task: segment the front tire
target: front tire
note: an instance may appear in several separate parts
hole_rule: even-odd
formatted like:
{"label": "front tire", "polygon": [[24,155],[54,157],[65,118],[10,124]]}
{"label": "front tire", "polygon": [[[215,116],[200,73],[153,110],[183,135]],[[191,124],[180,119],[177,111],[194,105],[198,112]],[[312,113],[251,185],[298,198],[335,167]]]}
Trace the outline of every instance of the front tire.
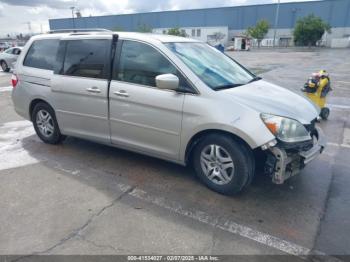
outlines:
{"label": "front tire", "polygon": [[7,64],[6,61],[1,61],[1,67],[4,72],[9,72],[10,70],[10,69]]}
{"label": "front tire", "polygon": [[194,168],[199,179],[209,188],[219,193],[226,195],[233,195],[239,193],[250,184],[254,175],[255,167],[254,157],[250,148],[241,142],[237,141],[228,135],[220,134],[212,134],[203,138],[197,145],[194,150],[193,157],[193,162]]}
{"label": "front tire", "polygon": [[34,108],[32,114],[32,121],[36,132],[40,139],[44,142],[50,144],[57,144],[61,142],[64,138],[60,131],[55,115],[54,110],[48,104],[44,103],[38,103]]}

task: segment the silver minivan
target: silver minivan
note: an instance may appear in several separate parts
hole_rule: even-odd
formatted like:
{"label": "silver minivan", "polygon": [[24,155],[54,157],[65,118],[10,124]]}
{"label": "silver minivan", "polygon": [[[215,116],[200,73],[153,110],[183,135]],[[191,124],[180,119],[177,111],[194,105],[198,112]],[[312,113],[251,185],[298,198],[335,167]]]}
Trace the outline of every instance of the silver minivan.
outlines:
{"label": "silver minivan", "polygon": [[33,122],[36,133],[45,143],[58,144],[67,136],[73,136],[130,150],[185,165],[192,165],[199,179],[210,188],[222,194],[234,194],[240,192],[250,184],[258,167],[272,178],[272,182],[282,184],[285,180],[301,171],[304,166],[320,154],[324,148],[322,130],[316,126],[319,109],[306,98],[263,80],[229,57],[205,43],[186,38],[162,35],[103,31],[97,30],[53,33],[32,37],[26,45],[18,59],[12,79],[13,89],[12,96],[15,109],[19,115]]}

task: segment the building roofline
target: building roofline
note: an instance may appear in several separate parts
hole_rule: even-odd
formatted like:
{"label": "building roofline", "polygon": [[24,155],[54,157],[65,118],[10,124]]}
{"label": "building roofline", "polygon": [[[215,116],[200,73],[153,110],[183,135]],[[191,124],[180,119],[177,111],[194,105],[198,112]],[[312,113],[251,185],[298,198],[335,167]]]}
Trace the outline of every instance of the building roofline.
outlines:
{"label": "building roofline", "polygon": [[[119,14],[103,15],[91,16],[87,16],[79,18],[74,18],[77,19],[84,19],[89,18],[104,17],[123,16],[140,15],[149,14],[166,13],[187,12],[194,11],[213,10],[231,8],[242,8],[249,7],[266,6],[277,5],[277,3],[267,3],[263,4],[242,5],[232,6],[226,6],[210,8],[195,8],[191,9],[171,10],[157,11],[143,12],[133,13]],[[281,5],[294,4],[299,5],[297,4],[327,2],[338,1],[336,0],[309,0],[297,2],[292,2],[294,0],[289,0],[290,2],[286,2],[279,4]],[[64,18],[57,18],[49,19],[49,21],[71,19],[71,17],[68,17]]]}

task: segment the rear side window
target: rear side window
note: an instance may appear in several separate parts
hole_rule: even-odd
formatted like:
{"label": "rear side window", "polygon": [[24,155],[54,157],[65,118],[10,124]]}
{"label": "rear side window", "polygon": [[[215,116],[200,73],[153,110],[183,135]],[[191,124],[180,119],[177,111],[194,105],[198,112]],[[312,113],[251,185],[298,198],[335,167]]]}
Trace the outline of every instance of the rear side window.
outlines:
{"label": "rear side window", "polygon": [[110,49],[111,40],[95,39],[88,40],[73,40],[67,41],[66,52],[63,69],[63,74],[65,75],[82,77],[97,78],[106,78],[105,70],[107,62],[107,55]]}
{"label": "rear side window", "polygon": [[45,40],[40,40],[34,41],[29,50],[27,54],[23,63],[24,66],[36,68],[49,70],[53,70],[55,63],[56,59],[56,55],[59,43],[59,39],[47,39]]}

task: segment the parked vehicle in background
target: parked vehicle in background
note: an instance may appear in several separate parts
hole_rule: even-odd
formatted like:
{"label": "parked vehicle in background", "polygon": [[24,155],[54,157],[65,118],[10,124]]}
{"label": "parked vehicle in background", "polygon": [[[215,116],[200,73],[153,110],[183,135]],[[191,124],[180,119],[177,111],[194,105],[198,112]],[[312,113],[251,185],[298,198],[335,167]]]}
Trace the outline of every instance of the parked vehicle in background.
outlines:
{"label": "parked vehicle in background", "polygon": [[205,43],[196,40],[173,36],[136,33],[92,32],[79,32],[41,35],[33,37],[24,48],[18,60],[12,80],[14,88],[12,94],[15,110],[23,117],[32,121],[37,134],[45,143],[56,144],[62,141],[66,135],[74,136],[130,150],[185,165],[192,165],[199,179],[210,188],[222,194],[238,193],[250,184],[254,176],[256,163],[262,163],[274,183],[280,184],[290,177],[297,174],[307,164],[323,152],[324,144],[322,130],[315,125],[320,110],[305,98],[283,88],[269,83],[256,76],[231,58]]}
{"label": "parked vehicle in background", "polygon": [[0,42],[0,52],[5,50],[11,47],[10,46],[7,42],[6,42]]}
{"label": "parked vehicle in background", "polygon": [[9,72],[11,68],[14,68],[16,62],[22,50],[22,47],[12,47],[0,53],[0,65],[3,71],[5,72]]}

